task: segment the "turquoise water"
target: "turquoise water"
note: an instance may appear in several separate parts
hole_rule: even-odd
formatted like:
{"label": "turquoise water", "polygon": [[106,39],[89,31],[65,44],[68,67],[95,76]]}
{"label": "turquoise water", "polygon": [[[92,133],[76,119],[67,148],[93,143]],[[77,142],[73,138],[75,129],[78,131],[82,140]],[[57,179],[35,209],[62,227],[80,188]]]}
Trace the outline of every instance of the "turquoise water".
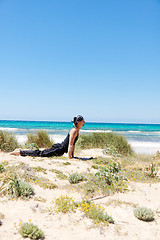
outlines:
{"label": "turquoise water", "polygon": [[[115,132],[124,136],[129,140],[134,141],[141,141],[146,142],[150,141],[155,142],[160,142],[160,124],[141,124],[119,123],[96,123],[86,122],[85,126],[81,128],[81,134],[86,134],[92,132],[102,132],[100,131],[109,132]],[[72,128],[72,123],[70,122],[62,122],[40,121],[16,121],[4,120],[0,120],[0,130],[4,130],[10,132],[11,132],[17,135],[26,135],[26,134],[31,132],[31,133],[41,129],[47,130],[47,132],[53,136],[60,136],[62,137],[66,135],[68,131]]]}

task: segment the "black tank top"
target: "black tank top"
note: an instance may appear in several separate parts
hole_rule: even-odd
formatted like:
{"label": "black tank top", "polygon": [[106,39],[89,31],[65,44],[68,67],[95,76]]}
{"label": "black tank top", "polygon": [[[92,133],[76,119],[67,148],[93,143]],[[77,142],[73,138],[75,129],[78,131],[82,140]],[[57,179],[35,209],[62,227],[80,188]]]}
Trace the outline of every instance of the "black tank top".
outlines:
{"label": "black tank top", "polygon": [[[69,140],[69,136],[70,138],[69,132],[67,136],[62,143],[63,147],[64,145],[65,151],[66,152],[68,152]],[[75,145],[76,141],[77,142],[79,134],[78,134],[74,141],[73,145]]]}

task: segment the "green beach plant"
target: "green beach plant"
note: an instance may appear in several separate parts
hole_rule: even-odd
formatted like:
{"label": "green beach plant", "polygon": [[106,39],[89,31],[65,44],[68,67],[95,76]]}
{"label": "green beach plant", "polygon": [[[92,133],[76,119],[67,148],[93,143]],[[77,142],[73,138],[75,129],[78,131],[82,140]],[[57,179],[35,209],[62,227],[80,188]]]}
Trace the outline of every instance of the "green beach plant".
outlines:
{"label": "green beach plant", "polygon": [[118,174],[119,173],[121,169],[121,165],[120,164],[115,162],[111,162],[107,167],[103,167],[100,169],[99,170],[95,175],[99,180],[100,181],[104,181],[109,185],[111,185],[114,181],[119,182],[123,179],[125,178],[123,176]]}
{"label": "green beach plant", "polygon": [[111,155],[115,157],[120,157],[121,156],[118,152],[114,146],[110,145],[109,147],[109,145],[103,149],[103,154],[107,155]]}
{"label": "green beach plant", "polygon": [[5,172],[5,168],[4,168],[3,164],[0,164],[0,173]]}
{"label": "green beach plant", "polygon": [[153,211],[149,208],[143,207],[139,207],[134,209],[134,213],[135,217],[143,221],[152,221],[154,219],[154,215]]}
{"label": "green beach plant", "polygon": [[44,233],[38,226],[31,223],[25,222],[27,223],[23,223],[20,227],[18,231],[21,236],[25,238],[27,237],[33,239],[40,239],[44,238]]}
{"label": "green beach plant", "polygon": [[114,221],[112,217],[107,214],[104,210],[104,208],[102,208],[98,203],[97,205],[92,202],[87,201],[83,201],[79,203],[78,206],[81,212],[84,212],[88,218],[92,219],[94,223],[102,223],[100,222],[107,223],[114,223]]}
{"label": "green beach plant", "polygon": [[18,149],[18,141],[17,141],[15,136],[14,135],[7,132],[4,132],[0,130],[0,149],[5,152],[9,152],[15,150],[17,147]]}
{"label": "green beach plant", "polygon": [[11,178],[9,178],[10,182],[8,184],[7,190],[8,194],[14,197],[20,197],[25,198],[29,197],[34,194],[34,190],[32,186],[28,183],[19,179],[18,178],[16,174]]}
{"label": "green beach plant", "polygon": [[106,195],[117,192],[125,192],[123,191],[127,190],[127,179],[122,172],[120,163],[115,162],[111,161],[107,161],[109,162],[104,162],[104,164],[99,164],[99,165],[96,162],[96,170],[98,165],[98,170],[95,174],[92,173],[88,174],[87,179],[87,180],[83,185],[83,189],[86,196],[90,196],[91,197],[95,196],[100,192]]}
{"label": "green beach plant", "polygon": [[45,174],[47,174],[47,169],[43,168],[39,166],[35,167],[32,167],[33,172],[41,172]]}
{"label": "green beach plant", "polygon": [[65,165],[71,165],[71,163],[69,162],[65,162],[61,164]]}
{"label": "green beach plant", "polygon": [[71,173],[73,174],[70,174],[69,179],[68,179],[71,184],[76,184],[82,181],[85,181],[86,180],[86,176],[85,178],[82,174],[75,173]]}
{"label": "green beach plant", "polygon": [[57,178],[62,179],[66,179],[69,177],[62,172],[62,171],[55,169],[50,169],[52,170],[48,170],[56,174]]}
{"label": "green beach plant", "polygon": [[32,150],[39,150],[39,148],[37,144],[35,143],[25,143],[25,148]]}
{"label": "green beach plant", "polygon": [[61,195],[60,197],[55,199],[55,211],[58,212],[68,213],[69,212],[74,212],[75,210],[75,205],[74,201],[72,197],[66,196]]}
{"label": "green beach plant", "polygon": [[44,189],[53,189],[57,188],[57,185],[53,183],[53,182],[46,178],[39,178],[33,182],[38,185]]}
{"label": "green beach plant", "polygon": [[156,164],[152,163],[151,163],[147,169],[147,171],[145,172],[148,177],[152,178],[156,178],[158,173],[158,168],[157,170]]}
{"label": "green beach plant", "polygon": [[34,134],[27,134],[27,136],[28,140],[27,140],[26,144],[33,144],[33,143],[37,145],[40,148],[45,148],[49,147],[50,148],[54,143],[50,138],[47,132],[43,130],[40,130],[38,131]]}
{"label": "green beach plant", "polygon": [[126,155],[129,154],[133,154],[133,151],[130,145],[124,136],[118,135],[120,134],[110,133],[94,133],[90,134],[81,134],[78,141],[78,144],[77,144],[80,149],[100,148],[111,148],[112,145],[112,150],[116,151],[116,154]]}

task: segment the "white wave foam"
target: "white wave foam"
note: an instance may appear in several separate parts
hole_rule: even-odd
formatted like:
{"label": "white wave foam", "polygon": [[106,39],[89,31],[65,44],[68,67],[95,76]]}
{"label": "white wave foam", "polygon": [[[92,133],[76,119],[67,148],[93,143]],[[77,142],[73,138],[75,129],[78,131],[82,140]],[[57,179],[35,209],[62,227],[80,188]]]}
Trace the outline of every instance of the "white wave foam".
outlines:
{"label": "white wave foam", "polygon": [[136,131],[130,130],[126,132],[135,133],[143,133],[140,131]]}
{"label": "white wave foam", "polygon": [[90,133],[95,132],[113,132],[110,130],[81,130],[81,132],[86,132]]}
{"label": "white wave foam", "polygon": [[0,127],[0,130],[5,131],[12,131],[13,132],[18,130],[18,128],[12,128]]}

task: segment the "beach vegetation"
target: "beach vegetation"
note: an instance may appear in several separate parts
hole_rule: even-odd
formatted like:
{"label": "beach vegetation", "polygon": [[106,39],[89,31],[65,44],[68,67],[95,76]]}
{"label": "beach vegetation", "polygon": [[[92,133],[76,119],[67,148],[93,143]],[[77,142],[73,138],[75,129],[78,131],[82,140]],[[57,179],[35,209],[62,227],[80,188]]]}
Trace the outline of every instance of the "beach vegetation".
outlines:
{"label": "beach vegetation", "polygon": [[154,215],[153,211],[149,208],[143,207],[137,207],[139,208],[135,208],[134,211],[134,216],[139,219],[143,221],[150,221],[154,220]]}
{"label": "beach vegetation", "polygon": [[114,146],[110,145],[109,145],[102,150],[104,151],[102,151],[104,155],[110,155],[116,157],[121,157],[121,156],[118,152]]}
{"label": "beach vegetation", "polygon": [[47,171],[48,170],[39,166],[36,167],[32,167],[33,172],[41,172],[45,174],[47,174],[46,170]]}
{"label": "beach vegetation", "polygon": [[156,165],[157,164],[154,164],[153,162],[150,164],[149,165],[146,169],[146,172],[145,172],[148,177],[151,178],[156,178],[158,174],[158,169]]}
{"label": "beach vegetation", "polygon": [[124,136],[114,133],[99,133],[95,132],[97,133],[85,134],[81,134],[79,137],[78,143],[77,144],[80,149],[100,148],[102,148],[106,149],[104,152],[108,153],[106,152],[110,150],[106,150],[109,149],[110,149],[111,152],[115,152],[113,153],[124,155],[133,154],[133,151],[130,144],[129,144],[127,140]]}
{"label": "beach vegetation", "polygon": [[[3,179],[4,187],[2,188],[2,192],[12,196],[12,197],[16,197],[27,198],[34,194],[34,190],[32,186],[28,183],[19,179],[17,175],[15,173],[13,176],[5,179]],[[7,185],[4,184],[7,182]]]}
{"label": "beach vegetation", "polygon": [[21,225],[18,231],[21,236],[25,238],[28,237],[26,238],[36,239],[40,239],[44,238],[44,233],[38,226],[31,223],[26,222],[26,223],[21,224]]}
{"label": "beach vegetation", "polygon": [[69,179],[68,179],[71,184],[76,184],[82,181],[86,181],[87,180],[85,176],[81,174],[77,173],[73,173],[69,175]]}
{"label": "beach vegetation", "polygon": [[5,168],[4,168],[3,164],[0,164],[0,173],[5,172]]}
{"label": "beach vegetation", "polygon": [[18,146],[18,142],[16,138],[13,134],[3,131],[0,130],[0,149],[5,152],[10,152],[16,149],[17,147],[18,149],[19,144]]}
{"label": "beach vegetation", "polygon": [[159,182],[160,180],[158,172],[159,172],[159,165],[158,161],[154,159],[154,156],[150,155],[144,155],[136,154],[131,156],[131,155],[127,157],[116,158],[113,160],[117,161],[117,160],[121,163],[121,167],[123,172],[123,174],[128,180],[140,182]]}
{"label": "beach vegetation", "polygon": [[56,177],[60,179],[68,179],[68,176],[61,171],[56,169],[51,169],[50,171],[56,174]]}
{"label": "beach vegetation", "polygon": [[[57,188],[57,185],[55,184],[47,178],[36,176],[34,172],[26,170],[25,170],[22,175],[22,176],[24,179],[26,181],[30,183],[33,183],[40,186],[41,187],[45,189],[53,189]],[[43,168],[37,168],[41,171],[41,169],[43,173]]]}
{"label": "beach vegetation", "polygon": [[103,207],[102,207],[98,204],[94,204],[93,202],[87,201],[83,201],[79,203],[78,206],[81,212],[84,212],[87,217],[93,220],[94,223],[97,224],[102,222],[105,223],[114,223],[114,221],[112,217],[105,212]]}
{"label": "beach vegetation", "polygon": [[69,162],[65,162],[61,164],[65,165],[71,165],[71,163]]}
{"label": "beach vegetation", "polygon": [[105,162],[105,165],[100,164],[99,166],[97,163],[96,167],[98,171],[94,174],[92,173],[88,174],[87,179],[87,180],[83,185],[83,189],[85,193],[86,196],[92,196],[92,197],[100,193],[102,193],[106,195],[112,194],[116,192],[123,192],[128,189],[127,186],[127,179],[124,175],[121,169],[121,164],[110,160],[110,163],[109,161],[107,165]]}
{"label": "beach vegetation", "polygon": [[98,169],[99,167],[99,165],[95,164],[94,163],[91,167],[94,169]]}
{"label": "beach vegetation", "polygon": [[76,208],[74,201],[72,197],[66,196],[61,195],[60,197],[55,199],[55,210],[58,214],[58,212],[66,213],[71,212],[75,212],[75,208]]}
{"label": "beach vegetation", "polygon": [[33,182],[36,184],[45,189],[53,189],[57,188],[57,185],[53,183],[53,182],[46,178],[38,178]]}
{"label": "beach vegetation", "polygon": [[27,144],[35,144],[40,148],[50,148],[54,143],[49,136],[49,134],[44,130],[40,130],[35,133],[33,133],[27,134],[27,139],[28,139],[26,143]]}
{"label": "beach vegetation", "polygon": [[101,165],[101,166],[104,165],[108,165],[109,161],[110,163],[110,158],[98,157],[97,158],[93,158],[92,161],[94,164]]}
{"label": "beach vegetation", "polygon": [[4,166],[10,165],[8,164],[10,163],[6,160],[4,160],[4,161],[0,163]]}
{"label": "beach vegetation", "polygon": [[35,150],[39,150],[39,148],[37,144],[33,142],[34,143],[25,143],[25,147],[26,149]]}
{"label": "beach vegetation", "polygon": [[95,174],[95,178],[96,176],[99,182],[102,182],[100,181],[104,182],[104,181],[109,185],[113,184],[113,182],[120,182],[122,180],[126,180],[128,179],[124,179],[126,178],[120,174],[118,174],[120,170],[121,167],[119,163],[118,164],[114,162],[110,164],[109,163],[108,167],[104,167],[100,168],[98,172]]}

